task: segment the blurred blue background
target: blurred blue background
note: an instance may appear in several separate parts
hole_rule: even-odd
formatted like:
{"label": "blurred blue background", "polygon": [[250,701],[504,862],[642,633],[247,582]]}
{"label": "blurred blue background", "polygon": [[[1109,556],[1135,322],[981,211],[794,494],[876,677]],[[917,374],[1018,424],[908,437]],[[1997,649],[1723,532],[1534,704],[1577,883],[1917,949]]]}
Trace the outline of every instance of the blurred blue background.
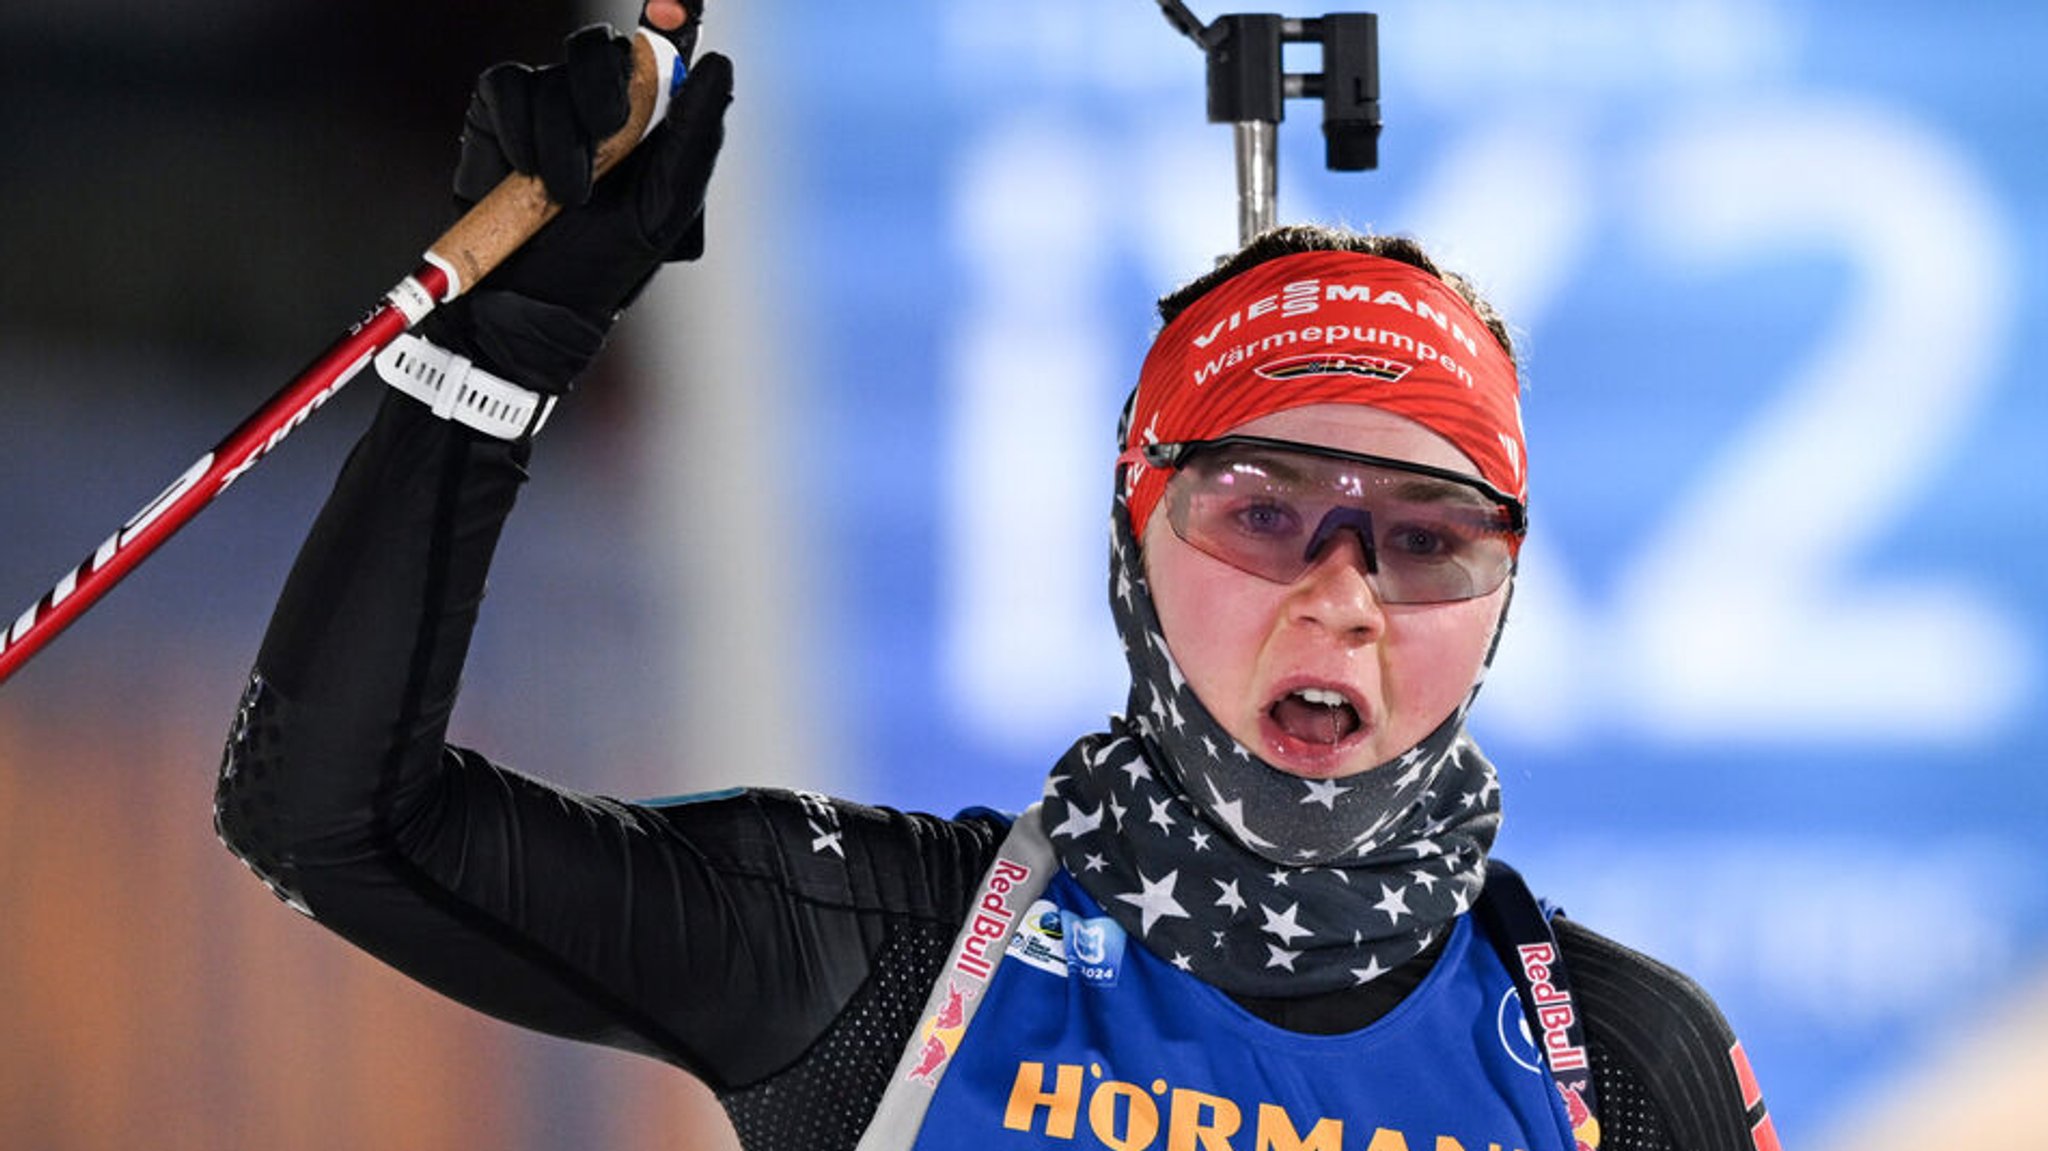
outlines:
{"label": "blurred blue background", "polygon": [[[1507,790],[1502,854],[1583,921],[1689,971],[1716,995],[1748,1045],[1787,1147],[2039,1147],[2048,1069],[2048,796],[2031,722],[2048,710],[2047,404],[2021,354],[2047,318],[2046,14],[2029,4],[1420,0],[1378,4],[1385,129],[1378,172],[1325,172],[1315,104],[1293,102],[1281,130],[1280,217],[1415,234],[1480,285],[1514,325],[1524,364],[1534,524],[1506,642],[1474,716]],[[740,66],[731,145],[712,198],[710,258],[658,283],[549,432],[495,578],[455,734],[526,770],[615,795],[779,781],[927,811],[1029,803],[1054,758],[1123,703],[1123,670],[1105,604],[1106,523],[1114,418],[1155,325],[1150,302],[1235,245],[1230,132],[1205,122],[1201,56],[1147,0],[921,1],[876,8],[727,0],[706,37]],[[671,1073],[474,1021],[289,916],[210,842],[206,806],[217,747],[289,556],[375,396],[367,383],[347,393],[0,693],[0,1032],[0,1131],[35,1146],[710,1146],[727,1137]],[[0,16],[0,253],[1,591],[25,605],[375,298],[445,220],[444,180],[469,75],[504,54],[547,60],[564,31],[610,7],[375,4],[353,11],[198,0],[141,15],[33,5]]]}

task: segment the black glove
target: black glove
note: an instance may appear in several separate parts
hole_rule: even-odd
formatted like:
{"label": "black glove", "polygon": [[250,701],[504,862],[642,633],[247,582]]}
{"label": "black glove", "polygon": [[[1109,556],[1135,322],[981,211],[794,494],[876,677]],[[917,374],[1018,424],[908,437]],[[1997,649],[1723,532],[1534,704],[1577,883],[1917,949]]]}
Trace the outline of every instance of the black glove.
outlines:
{"label": "black glove", "polygon": [[[457,203],[466,210],[514,170],[537,175],[564,210],[475,289],[431,314],[421,325],[426,338],[523,387],[561,395],[599,350],[612,323],[665,261],[694,259],[703,253],[703,200],[723,137],[723,115],[731,100],[732,72],[728,58],[709,53],[694,64],[662,123],[603,179],[592,181],[595,146],[623,126],[628,115],[631,38],[594,25],[567,38],[563,63],[536,68],[510,63],[495,66],[481,75],[466,116],[454,184]],[[694,36],[695,17],[684,31]]]}

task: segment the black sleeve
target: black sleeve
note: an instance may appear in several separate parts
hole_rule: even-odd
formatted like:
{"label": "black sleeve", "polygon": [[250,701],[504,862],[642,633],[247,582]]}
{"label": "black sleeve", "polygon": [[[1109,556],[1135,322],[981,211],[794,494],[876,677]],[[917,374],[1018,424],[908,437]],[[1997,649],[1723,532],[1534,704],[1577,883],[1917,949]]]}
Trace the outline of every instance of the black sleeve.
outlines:
{"label": "black sleeve", "polygon": [[1560,915],[1553,923],[1584,1013],[1588,1044],[1592,1048],[1604,1145],[1628,1151],[1766,1151],[1776,1146],[1765,1107],[1734,1033],[1708,994],[1687,976]]}
{"label": "black sleeve", "polygon": [[957,925],[1001,834],[993,823],[906,815],[787,792],[737,792],[695,803],[651,807],[563,791],[443,742],[492,553],[525,474],[527,447],[477,436],[394,393],[350,457],[285,586],[227,744],[215,799],[222,839],[285,899],[383,960],[456,999],[521,1025],[650,1054],[686,1068],[722,1091],[745,1085],[789,1064],[822,1032],[868,976],[871,960],[901,925]]}

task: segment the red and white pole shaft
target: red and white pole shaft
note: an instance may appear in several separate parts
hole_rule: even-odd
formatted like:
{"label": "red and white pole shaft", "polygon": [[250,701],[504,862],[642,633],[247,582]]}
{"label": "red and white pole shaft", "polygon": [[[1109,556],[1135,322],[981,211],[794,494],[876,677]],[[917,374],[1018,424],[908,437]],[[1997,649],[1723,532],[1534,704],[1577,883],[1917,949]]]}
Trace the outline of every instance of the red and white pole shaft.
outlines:
{"label": "red and white pole shaft", "polygon": [[[10,623],[0,626],[0,683],[6,679],[262,458],[372,361],[379,351],[437,307],[469,289],[516,251],[562,209],[548,197],[540,178],[514,172],[429,246],[419,267],[395,286],[379,304],[218,444],[199,459]],[[601,177],[629,153],[662,116],[685,63],[674,43],[644,27],[634,39],[630,113],[626,125],[598,146],[593,169]],[[650,18],[658,7],[679,12],[675,4],[657,2],[649,6]]]}

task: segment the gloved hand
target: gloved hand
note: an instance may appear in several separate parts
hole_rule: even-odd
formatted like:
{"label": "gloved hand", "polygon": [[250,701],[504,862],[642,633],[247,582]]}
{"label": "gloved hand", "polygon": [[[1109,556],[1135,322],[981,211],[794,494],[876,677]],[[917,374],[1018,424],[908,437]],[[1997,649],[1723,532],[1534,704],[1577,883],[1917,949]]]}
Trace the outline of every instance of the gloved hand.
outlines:
{"label": "gloved hand", "polygon": [[[539,176],[563,211],[476,288],[432,313],[420,326],[426,339],[469,358],[493,374],[535,391],[562,394],[601,348],[610,326],[664,262],[695,259],[703,253],[703,200],[723,137],[723,115],[731,99],[732,73],[729,59],[714,52],[695,62],[662,123],[603,179],[592,181],[595,146],[626,123],[632,39],[595,25],[567,38],[563,63],[536,68],[510,62],[492,67],[479,78],[465,121],[454,184],[457,203],[466,210],[514,170]],[[695,17],[683,33],[694,37]]]}

